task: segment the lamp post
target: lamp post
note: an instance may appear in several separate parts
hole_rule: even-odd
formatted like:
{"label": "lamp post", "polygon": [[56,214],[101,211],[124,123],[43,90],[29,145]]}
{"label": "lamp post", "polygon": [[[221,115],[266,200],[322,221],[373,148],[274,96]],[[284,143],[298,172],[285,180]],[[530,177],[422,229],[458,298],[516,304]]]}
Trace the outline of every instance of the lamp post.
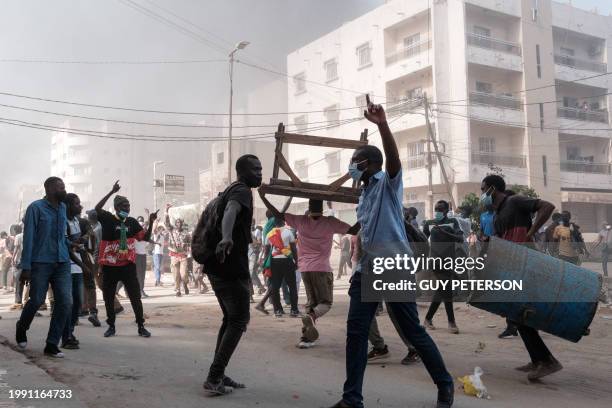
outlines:
{"label": "lamp post", "polygon": [[163,164],[166,162],[162,161],[154,161],[153,164],[153,200],[154,202],[153,211],[156,211],[158,207],[157,206],[157,189],[158,187],[157,182],[156,169],[158,164]]}
{"label": "lamp post", "polygon": [[233,77],[234,57],[236,52],[243,49],[250,44],[248,41],[240,41],[235,47],[229,55],[230,75],[230,91],[229,114],[229,127],[228,150],[228,183],[231,183],[232,155],[232,122],[233,100]]}

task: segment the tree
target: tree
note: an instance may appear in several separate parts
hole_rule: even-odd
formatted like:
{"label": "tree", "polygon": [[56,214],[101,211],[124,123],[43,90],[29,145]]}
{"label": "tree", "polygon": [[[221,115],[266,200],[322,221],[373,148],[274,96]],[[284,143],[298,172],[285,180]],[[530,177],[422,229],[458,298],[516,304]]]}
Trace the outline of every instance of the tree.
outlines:
{"label": "tree", "polygon": [[513,191],[514,193],[532,198],[539,198],[539,197],[536,191],[532,188],[528,186],[515,184],[511,185],[508,189]]}

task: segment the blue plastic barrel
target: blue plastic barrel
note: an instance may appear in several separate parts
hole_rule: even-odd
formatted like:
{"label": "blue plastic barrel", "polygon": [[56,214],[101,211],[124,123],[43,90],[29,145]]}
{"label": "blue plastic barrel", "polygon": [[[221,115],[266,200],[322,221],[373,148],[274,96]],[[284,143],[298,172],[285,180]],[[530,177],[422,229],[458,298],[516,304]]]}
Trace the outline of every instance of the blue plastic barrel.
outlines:
{"label": "blue plastic barrel", "polygon": [[522,282],[522,291],[501,291],[483,290],[470,292],[468,303],[480,309],[508,318],[513,321],[546,332],[573,342],[578,342],[592,322],[596,311],[602,285],[602,278],[599,274],[571,263],[566,262],[530,248],[497,238],[492,238],[489,244],[483,270],[472,270],[470,278],[475,279]]}

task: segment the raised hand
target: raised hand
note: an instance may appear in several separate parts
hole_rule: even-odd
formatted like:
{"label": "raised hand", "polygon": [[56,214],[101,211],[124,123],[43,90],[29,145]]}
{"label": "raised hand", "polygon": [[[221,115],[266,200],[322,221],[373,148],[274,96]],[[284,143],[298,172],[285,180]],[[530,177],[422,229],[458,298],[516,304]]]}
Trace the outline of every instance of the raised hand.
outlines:
{"label": "raised hand", "polygon": [[153,213],[150,213],[149,216],[149,223],[151,226],[156,219],[157,219],[158,215],[159,209]]}
{"label": "raised hand", "polygon": [[119,184],[119,180],[117,180],[114,184],[111,191],[113,192],[111,193],[115,193],[119,191],[121,187]]}
{"label": "raised hand", "polygon": [[369,97],[369,94],[366,94],[367,109],[364,112],[364,116],[371,122],[375,124],[379,125],[387,121],[385,112],[382,106],[377,104],[376,105],[372,103]]}

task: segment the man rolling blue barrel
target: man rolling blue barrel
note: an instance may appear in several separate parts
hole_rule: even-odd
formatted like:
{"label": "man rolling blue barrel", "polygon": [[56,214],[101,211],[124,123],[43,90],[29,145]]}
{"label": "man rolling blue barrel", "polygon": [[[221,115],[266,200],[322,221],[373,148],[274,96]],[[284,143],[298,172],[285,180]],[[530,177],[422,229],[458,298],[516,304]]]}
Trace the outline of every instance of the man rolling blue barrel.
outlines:
{"label": "man rolling blue barrel", "polygon": [[[498,175],[489,175],[482,180],[481,187],[482,194],[480,200],[484,207],[491,206],[495,212],[494,230],[496,235],[503,239],[535,248],[534,243],[534,234],[547,222],[554,210],[554,205],[547,201],[514,194],[507,191],[504,179]],[[562,366],[554,357],[545,344],[536,329],[508,320],[508,326],[502,335],[513,335],[520,334],[531,359],[530,363],[517,368],[517,370],[527,372],[529,381],[536,380],[561,370]],[[536,219],[532,221],[532,216],[535,212]]]}

